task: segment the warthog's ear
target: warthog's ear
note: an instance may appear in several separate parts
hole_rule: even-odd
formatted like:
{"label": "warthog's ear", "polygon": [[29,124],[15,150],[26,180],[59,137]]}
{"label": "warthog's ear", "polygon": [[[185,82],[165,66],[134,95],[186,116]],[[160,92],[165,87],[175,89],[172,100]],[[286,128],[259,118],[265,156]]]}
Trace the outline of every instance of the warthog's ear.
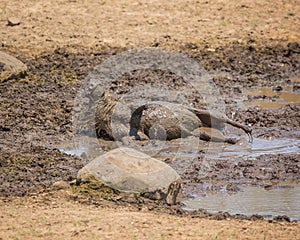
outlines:
{"label": "warthog's ear", "polygon": [[111,97],[111,96],[109,92],[109,90],[106,90],[102,93],[101,98],[107,98]]}
{"label": "warthog's ear", "polygon": [[114,96],[116,95],[111,94],[109,90],[105,90],[100,97],[100,100],[109,101],[117,101],[121,98],[119,97]]}

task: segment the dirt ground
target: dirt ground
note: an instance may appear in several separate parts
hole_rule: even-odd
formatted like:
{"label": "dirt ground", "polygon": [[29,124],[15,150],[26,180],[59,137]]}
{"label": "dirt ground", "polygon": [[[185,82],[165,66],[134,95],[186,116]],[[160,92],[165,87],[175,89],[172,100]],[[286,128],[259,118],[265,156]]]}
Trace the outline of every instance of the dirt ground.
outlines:
{"label": "dirt ground", "polygon": [[[74,192],[65,186],[62,191],[50,187],[53,183],[60,180],[72,181],[83,164],[79,158],[65,154],[57,150],[58,144],[72,138],[72,113],[74,99],[83,80],[94,67],[109,57],[125,50],[140,47],[159,47],[183,52],[200,61],[206,70],[210,72],[221,93],[225,96],[226,110],[228,117],[253,127],[253,136],[267,139],[290,136],[299,139],[300,124],[299,104],[290,104],[274,109],[252,107],[240,108],[237,99],[242,99],[245,92],[257,87],[269,87],[277,89],[288,86],[294,94],[299,94],[300,60],[300,6],[298,1],[170,1],[87,1],[83,0],[19,1],[0,0],[0,14],[1,50],[16,56],[28,66],[28,75],[24,78],[0,82],[0,239],[218,239],[294,239],[300,235],[299,224],[282,221],[263,221],[260,216],[247,218],[218,214],[214,215],[201,211],[187,213],[177,206],[171,207],[125,196],[103,197],[91,196]],[[276,182],[291,180],[300,181],[299,154],[281,155],[264,155],[255,160],[235,162],[219,161],[204,178],[199,177],[199,167],[203,159],[200,155],[182,175],[185,184],[193,184],[208,180],[229,182],[231,178],[244,183],[259,184],[266,180],[259,175]],[[120,81],[122,87],[111,88],[117,93],[122,90],[130,91],[128,80],[151,82],[161,78],[167,84],[174,82],[174,76],[166,72],[133,72]],[[277,100],[273,97],[246,95],[245,102],[261,99]],[[7,18],[19,18],[20,24],[13,26],[7,26]],[[200,107],[200,103],[191,95],[191,104]],[[179,88],[185,83],[177,81]],[[260,169],[268,169],[267,174]],[[237,169],[242,169],[243,175]]]}
{"label": "dirt ground", "polygon": [[210,219],[206,217],[192,216],[184,217],[176,215],[172,215],[160,212],[150,211],[146,208],[139,210],[129,207],[120,207],[114,208],[103,206],[88,205],[76,202],[67,201],[66,192],[56,192],[54,197],[41,195],[29,198],[25,197],[12,199],[14,200],[1,201],[1,223],[0,227],[2,239],[121,239],[221,239],[295,239],[295,236],[299,236],[299,224],[295,223],[269,222],[261,220],[252,221],[246,220],[224,220]]}

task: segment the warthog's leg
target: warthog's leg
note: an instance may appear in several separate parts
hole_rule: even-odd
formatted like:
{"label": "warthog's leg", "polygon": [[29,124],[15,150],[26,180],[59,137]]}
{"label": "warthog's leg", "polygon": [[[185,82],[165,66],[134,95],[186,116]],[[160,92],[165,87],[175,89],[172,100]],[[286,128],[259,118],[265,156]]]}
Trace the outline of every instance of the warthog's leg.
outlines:
{"label": "warthog's leg", "polygon": [[192,132],[192,136],[193,135],[200,138],[201,140],[219,142],[224,142],[232,144],[235,144],[238,140],[239,139],[231,138],[225,138],[221,131],[218,130],[218,129],[206,127],[200,127]]}
{"label": "warthog's leg", "polygon": [[[206,110],[201,110],[193,108],[189,108],[190,111],[194,112],[205,126],[220,129],[222,129],[226,123],[235,127],[242,129],[249,137],[249,142],[252,143],[253,141],[252,133],[252,129],[246,126],[231,120],[229,118],[222,116],[218,116],[213,114]],[[230,139],[226,140],[230,143],[233,143]]]}

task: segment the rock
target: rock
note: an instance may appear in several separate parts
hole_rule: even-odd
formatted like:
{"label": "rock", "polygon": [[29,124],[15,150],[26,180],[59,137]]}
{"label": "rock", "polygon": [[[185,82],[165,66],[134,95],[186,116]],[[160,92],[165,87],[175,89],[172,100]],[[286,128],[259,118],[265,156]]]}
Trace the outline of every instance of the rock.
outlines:
{"label": "rock", "polygon": [[7,26],[15,26],[20,25],[21,21],[21,19],[16,17],[9,17],[7,20]]}
{"label": "rock", "polygon": [[19,60],[14,57],[10,55],[0,51],[0,82],[6,81],[7,80],[16,78],[21,77],[26,75],[27,67],[26,65]]}
{"label": "rock", "polygon": [[107,152],[107,153],[96,158],[90,162],[78,172],[78,179],[83,179],[88,175],[92,174],[97,179],[104,183],[108,186],[119,191],[139,193],[144,196],[156,200],[163,200],[170,205],[179,203],[181,199],[182,181],[177,172],[168,165],[139,151],[129,148],[118,148]]}
{"label": "rock", "polygon": [[271,89],[278,92],[283,90],[283,87],[281,86],[277,86],[275,87],[274,87]]}

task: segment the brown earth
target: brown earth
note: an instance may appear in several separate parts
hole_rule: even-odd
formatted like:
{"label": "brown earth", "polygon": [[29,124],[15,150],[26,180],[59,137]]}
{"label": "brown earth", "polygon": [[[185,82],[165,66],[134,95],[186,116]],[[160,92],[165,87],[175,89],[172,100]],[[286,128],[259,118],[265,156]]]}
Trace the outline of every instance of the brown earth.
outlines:
{"label": "brown earth", "polygon": [[82,203],[68,200],[68,193],[64,192],[55,192],[55,197],[42,194],[30,198],[26,197],[10,199],[1,202],[1,214],[0,237],[3,239],[121,239],[212,239],[295,239],[295,236],[299,236],[299,223],[269,222],[261,220],[252,221],[239,219],[225,219],[221,220],[205,217],[199,214],[194,216],[181,216],[168,214],[147,209],[147,207],[140,209],[129,207],[112,207],[104,203],[100,206]]}
{"label": "brown earth", "polygon": [[[25,78],[0,82],[0,194],[1,198],[0,217],[0,239],[194,239],[291,239],[300,236],[299,224],[273,221],[251,220],[223,214],[212,215],[203,211],[188,213],[177,207],[170,207],[130,197],[100,198],[67,190],[57,191],[47,189],[55,182],[61,180],[72,181],[83,164],[79,158],[59,152],[56,148],[61,142],[72,138],[72,123],[71,119],[74,99],[85,76],[97,65],[109,57],[124,50],[139,47],[161,47],[186,53],[200,61],[213,76],[214,81],[226,98],[226,113],[230,118],[252,126],[255,137],[268,138],[292,136],[299,139],[299,104],[286,105],[278,109],[239,108],[237,100],[243,97],[248,90],[258,87],[271,87],[279,89],[288,85],[294,93],[299,93],[300,46],[299,22],[300,7],[297,1],[190,1],[154,2],[140,1],[85,1],[81,0],[17,1],[0,0],[0,14],[1,50],[12,54],[27,64],[29,71]],[[202,159],[200,154],[182,176],[186,184],[194,184],[202,181],[227,182],[234,179],[244,183],[259,184],[267,180],[278,181],[299,180],[299,154],[262,156],[255,161],[237,162],[219,161],[204,179],[198,178]],[[161,81],[170,85],[176,80],[179,89],[185,83],[169,72],[139,71],[125,75],[112,90],[117,93],[130,90],[132,80],[145,83]],[[17,17],[21,24],[14,26],[7,26],[7,18]],[[195,106],[203,107],[192,94],[189,101]],[[253,100],[253,96],[246,95],[245,102]],[[261,168],[272,169],[262,173]],[[259,96],[263,100],[269,97]]]}

